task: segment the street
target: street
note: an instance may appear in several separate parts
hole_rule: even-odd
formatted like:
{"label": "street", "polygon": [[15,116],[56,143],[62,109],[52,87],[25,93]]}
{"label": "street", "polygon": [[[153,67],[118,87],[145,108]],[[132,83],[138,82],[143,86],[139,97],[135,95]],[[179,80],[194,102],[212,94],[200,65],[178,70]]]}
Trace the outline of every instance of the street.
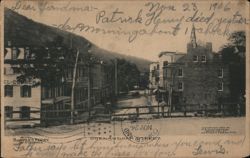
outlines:
{"label": "street", "polygon": [[[158,114],[153,114],[139,115],[138,119],[132,119],[128,117],[135,116],[137,115],[128,115],[130,114],[136,114],[137,112],[135,107],[145,106],[145,108],[138,108],[140,114],[143,113],[157,112],[157,107],[152,109],[151,105],[157,105],[157,103],[153,97],[149,96],[143,91],[133,91],[128,94],[123,96],[118,99],[114,113],[115,115],[121,114],[121,116],[116,116],[121,119],[114,119],[109,123],[100,123],[94,121],[89,123],[83,123],[71,125],[65,125],[45,127],[26,128],[6,129],[6,135],[20,135],[27,136],[32,135],[45,136],[55,140],[58,139],[67,137],[70,141],[71,136],[69,138],[68,135],[70,135],[80,137],[105,136],[109,137],[112,136],[122,136],[122,126],[130,126],[133,124],[145,125],[150,126],[155,129],[159,130],[161,135],[193,135],[200,134],[204,132],[204,128],[224,128],[218,130],[224,130],[226,127],[228,134],[245,134],[245,117],[191,117],[192,115],[189,114],[190,117],[180,117],[154,118]],[[183,116],[183,113],[173,113],[172,116]],[[135,92],[140,92],[135,95],[134,96]]]}
{"label": "street", "polygon": [[[120,108],[129,107],[133,107],[148,106],[148,108],[141,108],[139,109],[139,113],[148,113],[152,111],[151,105],[151,101],[144,92],[144,90],[142,90],[140,91],[131,91],[130,94],[126,95],[119,99],[118,100],[116,105],[117,109],[115,110],[115,114],[132,114],[136,113],[136,108],[126,109],[118,109]],[[152,118],[152,115],[144,115],[143,118]],[[131,95],[131,94],[139,92],[138,93],[138,96],[135,96]],[[119,118],[128,118],[128,116],[119,116]],[[142,116],[139,117],[142,118]]]}

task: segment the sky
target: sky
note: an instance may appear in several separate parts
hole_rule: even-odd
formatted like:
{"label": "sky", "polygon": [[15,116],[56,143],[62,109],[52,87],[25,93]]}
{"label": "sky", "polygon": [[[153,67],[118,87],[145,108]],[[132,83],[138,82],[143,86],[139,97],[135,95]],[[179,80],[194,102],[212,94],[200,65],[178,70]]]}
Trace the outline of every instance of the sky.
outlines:
{"label": "sky", "polygon": [[[134,56],[154,61],[158,61],[158,54],[163,51],[172,51],[186,53],[186,48],[187,44],[190,40],[190,34],[193,24],[196,29],[196,35],[197,41],[203,43],[208,42],[212,42],[213,46],[213,51],[216,52],[227,42],[228,35],[232,32],[239,30],[244,30],[249,22],[246,5],[243,1],[220,1],[220,3],[205,1],[200,1],[198,4],[193,1],[161,1],[157,2],[143,1],[99,1],[82,1],[74,0],[70,2],[66,1],[34,1],[30,2],[24,1],[5,1],[5,6],[37,22],[69,31],[86,38],[101,48],[122,54]],[[113,30],[128,33],[126,34],[103,34],[101,30],[97,33],[89,31],[80,31],[80,27],[76,28],[76,26],[86,26],[86,25],[103,30]],[[163,31],[172,33],[152,33],[153,28]],[[163,21],[168,21],[168,23],[161,23],[157,25],[157,19]],[[173,34],[174,27],[176,28],[179,23],[177,34]],[[125,22],[121,20],[130,18],[133,20]],[[68,28],[60,27],[67,22]],[[156,19],[154,23],[149,21],[153,17]],[[133,40],[134,34],[137,31],[137,36]],[[175,18],[176,22],[169,22]],[[74,31],[69,29],[69,27],[76,29]],[[207,29],[211,33],[206,33]],[[233,16],[235,21],[232,22]]]}

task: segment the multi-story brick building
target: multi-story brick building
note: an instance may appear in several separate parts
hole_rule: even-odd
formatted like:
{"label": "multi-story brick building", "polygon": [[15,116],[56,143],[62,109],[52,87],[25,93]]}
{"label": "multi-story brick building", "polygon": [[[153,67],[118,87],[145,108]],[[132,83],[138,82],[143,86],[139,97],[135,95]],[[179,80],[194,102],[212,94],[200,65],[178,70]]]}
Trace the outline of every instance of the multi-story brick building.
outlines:
{"label": "multi-story brick building", "polygon": [[172,110],[180,110],[184,107],[190,109],[196,109],[201,107],[199,106],[217,106],[226,101],[230,95],[229,84],[229,71],[228,66],[222,62],[221,55],[212,51],[212,43],[201,44],[197,44],[196,39],[195,30],[194,25],[191,34],[190,43],[187,44],[187,53],[163,52],[159,53],[159,62],[156,62],[150,65],[150,73],[154,72],[156,65],[158,65],[158,74],[150,77],[150,82],[153,83],[154,79],[158,77],[158,87],[167,91],[163,94],[166,102],[172,107]]}
{"label": "multi-story brick building", "polygon": [[187,44],[187,54],[183,56],[174,62],[166,66],[166,76],[167,90],[169,93],[169,104],[173,104],[173,110],[181,110],[184,104],[187,108],[191,109],[200,108],[196,106],[211,106],[220,104],[228,98],[230,94],[229,87],[229,73],[228,66],[223,63],[219,54],[212,51],[212,43],[201,44],[197,45],[196,41],[195,28],[193,27],[191,34],[191,42]]}

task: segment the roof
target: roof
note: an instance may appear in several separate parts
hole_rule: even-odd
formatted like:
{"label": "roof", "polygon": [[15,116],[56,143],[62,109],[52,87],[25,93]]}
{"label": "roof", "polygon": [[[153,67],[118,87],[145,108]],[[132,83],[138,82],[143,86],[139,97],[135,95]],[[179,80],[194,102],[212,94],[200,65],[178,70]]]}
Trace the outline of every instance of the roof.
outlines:
{"label": "roof", "polygon": [[177,55],[185,55],[187,53],[178,52],[174,52],[166,51],[164,52],[160,52],[158,56],[159,58],[164,55],[168,54]]}
{"label": "roof", "polygon": [[176,54],[176,52],[164,51],[166,52],[160,52],[158,56],[159,58],[163,55],[168,54]]}

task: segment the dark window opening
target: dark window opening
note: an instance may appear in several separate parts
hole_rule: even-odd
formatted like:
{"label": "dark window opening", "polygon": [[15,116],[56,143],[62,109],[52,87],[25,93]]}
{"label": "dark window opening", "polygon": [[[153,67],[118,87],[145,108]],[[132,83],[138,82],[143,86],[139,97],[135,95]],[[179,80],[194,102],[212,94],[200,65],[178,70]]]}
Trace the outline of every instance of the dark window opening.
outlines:
{"label": "dark window opening", "polygon": [[194,55],[193,58],[193,60],[194,62],[198,62],[198,56]]}
{"label": "dark window opening", "polygon": [[13,97],[13,86],[11,85],[5,85],[4,89],[5,89],[4,93],[5,91],[5,96],[12,97]]}
{"label": "dark window opening", "polygon": [[222,68],[218,70],[218,76],[219,78],[223,78],[223,69]]}
{"label": "dark window opening", "polygon": [[178,76],[181,77],[183,76],[183,70],[184,69],[180,68],[178,70]]}
{"label": "dark window opening", "polygon": [[24,106],[23,105],[20,109],[21,113],[20,114],[20,118],[22,118],[29,119],[30,117],[30,107]]}
{"label": "dark window opening", "polygon": [[13,118],[13,107],[11,106],[5,106],[5,116],[8,118]]}
{"label": "dark window opening", "polygon": [[168,65],[168,61],[164,61],[163,64],[164,67]]}
{"label": "dark window opening", "polygon": [[183,90],[183,82],[179,82],[178,85],[178,90],[181,91]]}
{"label": "dark window opening", "polygon": [[23,85],[25,86],[22,86],[20,90],[21,94],[21,97],[31,97],[31,86]]}
{"label": "dark window opening", "polygon": [[206,56],[204,54],[201,58],[202,63],[203,62],[206,62]]}
{"label": "dark window opening", "polygon": [[218,83],[218,91],[223,91],[223,82],[219,82],[221,83]]}

